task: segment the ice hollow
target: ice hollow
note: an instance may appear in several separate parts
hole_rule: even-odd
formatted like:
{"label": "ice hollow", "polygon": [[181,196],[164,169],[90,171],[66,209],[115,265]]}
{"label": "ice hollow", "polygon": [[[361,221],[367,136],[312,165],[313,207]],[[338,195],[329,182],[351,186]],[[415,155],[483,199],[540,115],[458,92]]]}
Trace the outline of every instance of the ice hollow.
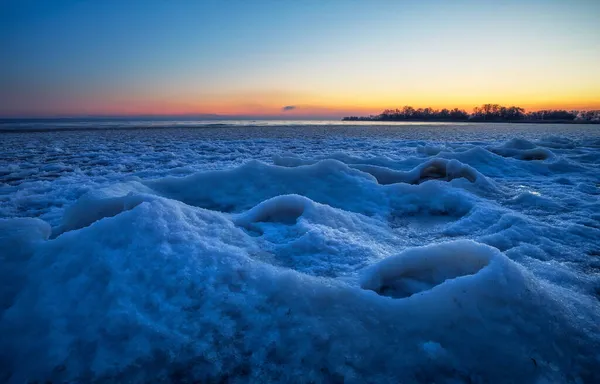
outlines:
{"label": "ice hollow", "polygon": [[304,212],[308,205],[312,204],[311,200],[305,197],[298,195],[284,195],[271,198],[263,202],[246,212],[238,216],[234,221],[237,225],[244,226],[248,226],[252,223],[261,222],[268,222],[285,224],[290,225],[295,224],[297,220]]}
{"label": "ice hollow", "polygon": [[383,167],[372,165],[352,165],[351,167],[355,168],[372,175],[376,178],[379,184],[385,185],[397,183],[420,184],[429,180],[436,180],[451,181],[455,179],[463,178],[472,183],[484,186],[490,186],[491,184],[488,179],[473,168],[454,159],[451,160],[439,158],[434,158],[423,163],[410,171],[399,171]]}
{"label": "ice hollow", "polygon": [[[393,168],[400,165],[390,161],[384,162],[379,159],[365,159],[349,158],[336,158],[336,161],[340,161],[347,165],[348,167],[359,170],[372,176],[376,179],[379,184],[384,185],[399,183],[419,184],[428,180],[440,180],[451,181],[462,177],[472,183],[476,183],[482,185],[489,185],[490,181],[483,175],[470,166],[454,159],[434,158],[426,161],[418,165],[409,171],[404,171]],[[318,161],[332,161],[331,159],[327,160],[310,160],[291,157],[281,157],[278,156],[274,158],[275,164],[286,167],[298,167],[305,166],[309,164],[318,164]]]}
{"label": "ice hollow", "polygon": [[397,255],[389,257],[367,268],[361,283],[362,288],[374,291],[383,296],[388,296],[394,298],[402,298],[426,291],[443,284],[449,280],[461,278],[476,274],[489,264],[491,259],[495,257],[502,257],[496,249],[469,241],[457,241],[431,246],[409,249]]}
{"label": "ice hollow", "polygon": [[115,216],[123,212],[134,208],[141,203],[151,197],[131,193],[125,196],[100,198],[93,195],[88,195],[81,198],[74,204],[65,210],[62,223],[53,233],[54,236],[60,235],[61,233],[86,227],[101,219]]}
{"label": "ice hollow", "polygon": [[448,181],[459,178],[464,178],[473,183],[476,182],[479,175],[476,170],[455,160],[434,159],[420,167],[419,178],[414,182],[418,183],[432,179],[444,179]]}

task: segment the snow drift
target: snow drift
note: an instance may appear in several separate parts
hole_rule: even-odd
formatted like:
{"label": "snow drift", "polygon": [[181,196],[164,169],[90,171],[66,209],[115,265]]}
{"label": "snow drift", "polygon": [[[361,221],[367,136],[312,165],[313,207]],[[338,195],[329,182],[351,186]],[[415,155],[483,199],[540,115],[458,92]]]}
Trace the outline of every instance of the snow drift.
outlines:
{"label": "snow drift", "polygon": [[[409,140],[395,136],[357,138],[338,136],[317,139],[280,137],[269,138],[203,139],[204,132],[139,133],[127,132],[106,144],[90,139],[19,142],[17,135],[7,138],[31,163],[0,164],[0,339],[0,382],[291,382],[571,382],[599,382],[600,312],[598,308],[600,236],[597,140],[592,137],[558,137],[546,131],[508,142],[474,135],[469,142]],[[118,164],[111,162],[112,153],[121,154]]]}

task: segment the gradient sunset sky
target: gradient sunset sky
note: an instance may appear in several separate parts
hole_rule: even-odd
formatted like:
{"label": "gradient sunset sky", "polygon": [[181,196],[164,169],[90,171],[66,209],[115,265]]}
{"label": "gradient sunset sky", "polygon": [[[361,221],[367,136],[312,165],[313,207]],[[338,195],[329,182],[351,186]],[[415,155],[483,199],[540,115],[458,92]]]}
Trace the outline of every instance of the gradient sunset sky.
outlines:
{"label": "gradient sunset sky", "polygon": [[0,0],[0,116],[11,117],[88,115],[146,115],[209,114],[296,117],[330,117],[376,113],[390,107],[461,107],[470,111],[473,106],[488,102],[534,108],[600,109],[600,0],[447,1],[443,0],[405,1],[166,1],[54,1]]}

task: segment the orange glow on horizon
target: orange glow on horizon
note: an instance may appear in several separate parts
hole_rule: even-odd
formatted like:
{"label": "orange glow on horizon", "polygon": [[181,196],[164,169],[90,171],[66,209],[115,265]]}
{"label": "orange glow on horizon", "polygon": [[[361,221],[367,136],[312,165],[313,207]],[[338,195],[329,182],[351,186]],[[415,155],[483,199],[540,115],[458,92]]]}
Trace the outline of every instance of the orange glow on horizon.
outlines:
{"label": "orange glow on horizon", "polygon": [[[396,103],[331,105],[288,104],[294,108],[287,111],[283,110],[284,105],[249,104],[230,104],[212,105],[163,101],[146,103],[140,102],[101,103],[88,105],[74,109],[68,108],[50,108],[40,111],[35,115],[42,116],[132,116],[140,115],[149,116],[176,116],[209,115],[257,117],[304,118],[336,118],[346,116],[361,116],[376,115],[387,109],[401,108],[405,106],[411,106],[415,108],[422,108],[447,109],[458,108],[472,113],[473,108],[485,104],[498,104],[506,106],[518,106],[530,111],[549,109],[580,110],[600,110],[600,100],[559,102],[553,101],[539,103],[531,102],[504,102],[491,100],[479,103],[416,103],[404,102]],[[19,111],[15,111],[15,115],[19,115]]]}
{"label": "orange glow on horizon", "polygon": [[[340,118],[344,116],[365,116],[378,114],[387,109],[401,108],[408,105],[417,108],[451,109],[457,108],[472,112],[474,107],[489,103],[507,106],[518,106],[530,111],[545,109],[588,110],[600,110],[600,96],[588,91],[577,95],[572,92],[561,97],[553,97],[548,94],[522,95],[515,97],[507,94],[494,96],[493,94],[461,95],[427,93],[422,91],[404,95],[393,95],[386,92],[342,95],[330,93],[273,92],[235,92],[227,94],[205,94],[177,93],[160,96],[143,94],[132,94],[125,96],[117,96],[108,94],[77,98],[73,97],[57,100],[50,98],[37,101],[44,107],[37,110],[34,116],[161,116],[209,115],[300,119],[321,118]],[[12,110],[9,115],[32,115],[30,111]],[[291,107],[284,111],[285,106]]]}

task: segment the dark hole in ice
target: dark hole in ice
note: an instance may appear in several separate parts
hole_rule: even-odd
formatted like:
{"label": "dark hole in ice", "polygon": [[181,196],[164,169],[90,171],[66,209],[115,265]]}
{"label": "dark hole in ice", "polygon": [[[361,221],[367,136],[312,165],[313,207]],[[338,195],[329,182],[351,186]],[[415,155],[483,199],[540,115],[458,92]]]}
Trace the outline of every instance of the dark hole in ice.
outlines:
{"label": "dark hole in ice", "polygon": [[521,159],[526,161],[537,160],[544,160],[548,158],[548,155],[542,152],[525,152],[521,157]]}
{"label": "dark hole in ice", "polygon": [[447,173],[445,167],[436,166],[432,165],[427,167],[422,170],[419,178],[416,182],[417,185],[428,180],[441,179],[446,178]]}
{"label": "dark hole in ice", "polygon": [[429,290],[450,280],[464,276],[473,275],[478,272],[488,264],[488,260],[470,255],[466,257],[458,255],[456,256],[449,256],[442,259],[434,260],[423,259],[422,261],[399,267],[397,270],[388,270],[384,269],[378,272],[380,276],[380,284],[376,287],[371,287],[372,290],[382,296],[394,298],[404,298],[409,297],[415,294]]}
{"label": "dark hole in ice", "polygon": [[420,173],[419,178],[413,184],[420,184],[426,181],[431,180],[443,180],[450,181],[459,178],[464,178],[471,182],[476,182],[476,176],[473,172],[468,169],[461,169],[460,172],[448,173],[447,167],[448,167],[447,163],[435,163],[422,169]]}
{"label": "dark hole in ice", "polygon": [[298,219],[304,212],[304,205],[300,204],[283,204],[281,205],[267,207],[259,212],[253,221],[258,222],[277,223],[287,225],[292,225],[296,224]]}
{"label": "dark hole in ice", "polygon": [[297,215],[289,214],[289,212],[275,212],[260,219],[259,222],[267,222],[278,223],[286,225],[295,225],[297,222],[297,220],[301,214]]}

